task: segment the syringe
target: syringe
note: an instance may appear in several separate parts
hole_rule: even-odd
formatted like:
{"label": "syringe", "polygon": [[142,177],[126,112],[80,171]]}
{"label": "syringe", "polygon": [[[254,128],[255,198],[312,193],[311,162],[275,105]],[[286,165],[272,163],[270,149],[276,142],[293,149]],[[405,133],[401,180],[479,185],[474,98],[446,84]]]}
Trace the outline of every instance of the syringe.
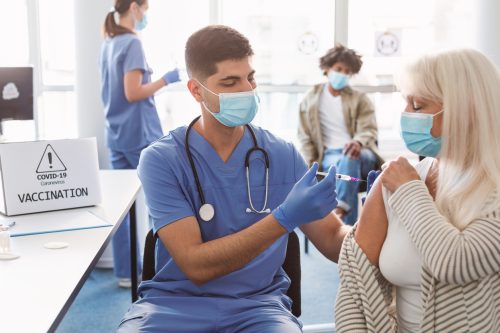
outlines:
{"label": "syringe", "polygon": [[[366,181],[358,178],[352,177],[348,175],[342,174],[337,173],[336,176],[337,179],[345,180],[346,181],[350,181],[363,182]],[[325,177],[326,177],[328,173],[318,171],[317,174],[318,175]]]}

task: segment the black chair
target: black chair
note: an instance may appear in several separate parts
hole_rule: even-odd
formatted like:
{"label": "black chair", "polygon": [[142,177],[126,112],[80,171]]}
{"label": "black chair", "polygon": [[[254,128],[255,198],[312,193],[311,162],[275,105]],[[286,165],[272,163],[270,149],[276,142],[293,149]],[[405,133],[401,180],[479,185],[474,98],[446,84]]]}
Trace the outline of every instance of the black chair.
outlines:
{"label": "black chair", "polygon": [[[289,234],[288,243],[285,260],[282,267],[289,277],[291,281],[291,284],[287,292],[287,296],[291,298],[293,302],[291,312],[298,318],[301,314],[301,277],[300,254],[300,248],[299,239],[296,233],[293,232]],[[155,246],[157,238],[151,229],[146,236],[144,251],[143,262],[142,279],[143,281],[150,280],[155,276]]]}

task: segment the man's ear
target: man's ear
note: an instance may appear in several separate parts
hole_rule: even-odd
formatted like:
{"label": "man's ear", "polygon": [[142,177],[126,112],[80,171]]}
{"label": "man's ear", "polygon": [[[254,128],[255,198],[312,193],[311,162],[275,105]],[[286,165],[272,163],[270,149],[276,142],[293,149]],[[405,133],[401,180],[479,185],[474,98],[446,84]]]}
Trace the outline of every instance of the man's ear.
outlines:
{"label": "man's ear", "polygon": [[187,85],[188,89],[197,102],[201,103],[203,100],[203,98],[201,92],[202,88],[199,83],[195,80],[194,79],[190,79],[187,83]]}

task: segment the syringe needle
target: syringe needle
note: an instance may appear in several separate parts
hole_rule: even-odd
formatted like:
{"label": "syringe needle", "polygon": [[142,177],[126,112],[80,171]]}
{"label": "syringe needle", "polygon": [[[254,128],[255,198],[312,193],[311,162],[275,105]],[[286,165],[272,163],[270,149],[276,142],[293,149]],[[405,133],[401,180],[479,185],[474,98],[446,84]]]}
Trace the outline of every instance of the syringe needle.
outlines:
{"label": "syringe needle", "polygon": [[[336,176],[337,179],[345,180],[346,181],[351,181],[364,182],[366,181],[355,177],[353,177],[348,175],[342,174],[337,173]],[[318,171],[317,174],[318,175],[325,177],[326,177],[328,173]]]}

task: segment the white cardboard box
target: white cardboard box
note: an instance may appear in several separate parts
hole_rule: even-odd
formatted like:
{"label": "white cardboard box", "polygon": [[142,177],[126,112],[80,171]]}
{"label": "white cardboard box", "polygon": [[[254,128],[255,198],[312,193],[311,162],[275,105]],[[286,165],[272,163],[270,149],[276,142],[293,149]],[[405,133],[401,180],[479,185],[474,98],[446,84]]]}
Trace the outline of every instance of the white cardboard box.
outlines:
{"label": "white cardboard box", "polygon": [[101,202],[101,191],[98,172],[97,146],[95,138],[76,139],[7,143],[0,144],[0,212],[8,216],[30,213],[56,210],[96,205]]}

